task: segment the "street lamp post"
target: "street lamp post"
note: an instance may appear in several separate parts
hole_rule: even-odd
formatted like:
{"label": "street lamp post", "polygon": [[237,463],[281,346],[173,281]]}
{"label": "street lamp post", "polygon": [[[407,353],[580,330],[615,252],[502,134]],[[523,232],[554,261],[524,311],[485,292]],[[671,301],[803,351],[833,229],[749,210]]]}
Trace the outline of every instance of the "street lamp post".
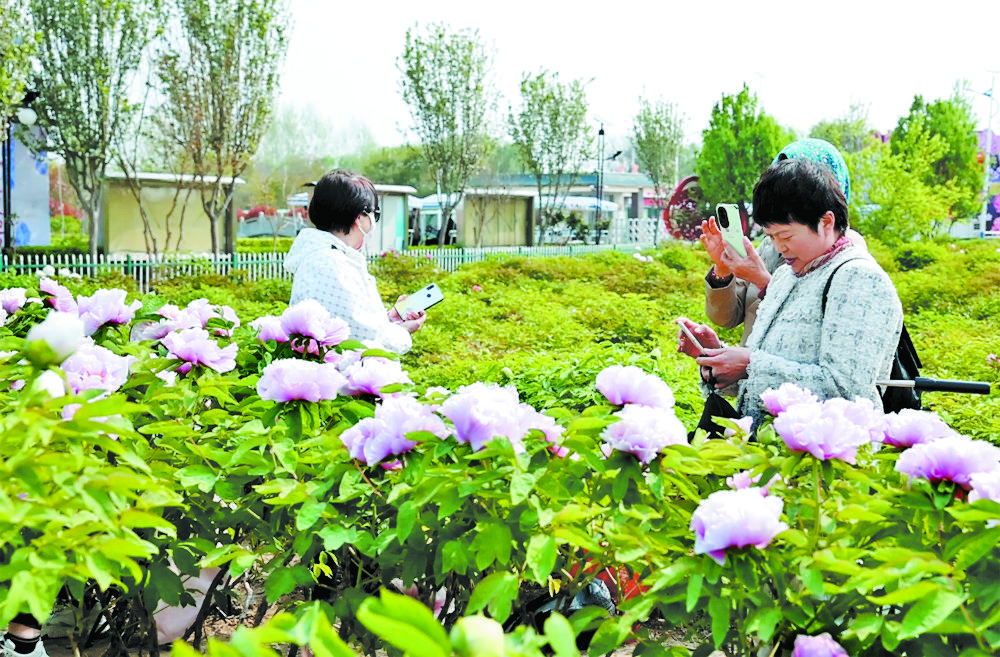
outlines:
{"label": "street lamp post", "polygon": [[998,104],[994,96],[995,90],[995,71],[991,81],[990,92],[982,94],[988,97],[990,102],[989,117],[986,133],[985,170],[984,174],[983,199],[983,204],[981,213],[982,231],[989,230],[986,224],[988,215],[988,208],[990,200],[989,193],[991,178],[991,170],[990,163],[992,154],[993,140],[992,124],[994,113],[994,107]]}

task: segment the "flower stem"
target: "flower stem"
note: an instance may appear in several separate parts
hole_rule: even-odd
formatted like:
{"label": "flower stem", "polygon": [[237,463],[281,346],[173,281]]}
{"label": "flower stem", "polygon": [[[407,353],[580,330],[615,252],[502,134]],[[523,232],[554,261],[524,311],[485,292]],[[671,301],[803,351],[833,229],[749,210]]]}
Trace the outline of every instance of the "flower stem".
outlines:
{"label": "flower stem", "polygon": [[821,515],[822,487],[823,483],[821,471],[822,466],[818,459],[813,459],[813,483],[815,491],[815,499],[816,503],[815,514],[815,523],[813,541],[813,547],[817,545],[821,531]]}

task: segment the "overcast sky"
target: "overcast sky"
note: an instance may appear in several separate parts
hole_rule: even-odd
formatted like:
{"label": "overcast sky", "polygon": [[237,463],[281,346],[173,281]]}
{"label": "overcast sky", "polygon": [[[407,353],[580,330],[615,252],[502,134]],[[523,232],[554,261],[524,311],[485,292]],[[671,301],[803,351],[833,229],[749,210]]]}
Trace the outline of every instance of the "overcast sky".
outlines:
{"label": "overcast sky", "polygon": [[[609,134],[627,135],[641,95],[674,102],[685,115],[687,140],[698,140],[720,95],[737,93],[745,81],[757,95],[765,111],[803,136],[817,121],[843,116],[854,102],[868,105],[870,122],[877,130],[890,131],[918,93],[931,100],[950,96],[956,80],[968,80],[980,129],[987,126],[990,100],[982,93],[990,91],[994,70],[1000,99],[1000,0],[953,0],[933,3],[862,0],[831,2],[726,0],[573,2],[541,0],[495,0],[488,2],[441,0],[291,0],[292,32],[284,69],[282,102],[313,106],[335,131],[365,123],[381,145],[401,144],[411,119],[399,93],[397,62],[407,29],[417,23],[443,22],[453,28],[476,28],[487,45],[495,49],[494,62],[501,109],[518,103],[518,83],[523,72],[556,71],[564,82],[576,78],[592,80],[586,89],[595,132],[602,119]],[[1000,130],[1000,103],[994,103],[993,127]]]}

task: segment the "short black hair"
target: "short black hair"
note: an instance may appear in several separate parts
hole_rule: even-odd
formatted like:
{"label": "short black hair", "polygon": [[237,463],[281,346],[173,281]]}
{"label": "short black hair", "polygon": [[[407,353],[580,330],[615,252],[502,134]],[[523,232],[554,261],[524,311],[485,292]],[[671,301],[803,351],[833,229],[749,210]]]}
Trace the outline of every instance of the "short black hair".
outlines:
{"label": "short black hair", "polygon": [[317,229],[345,234],[349,232],[359,214],[373,212],[379,209],[378,196],[373,183],[362,175],[344,169],[334,169],[325,174],[315,183],[315,188],[308,209],[309,219]]}
{"label": "short black hair", "polygon": [[792,158],[775,162],[762,174],[753,191],[753,218],[758,225],[765,227],[775,223],[782,224],[799,223],[807,226],[814,232],[818,232],[819,221],[826,212],[831,211],[835,217],[834,229],[842,234],[849,228],[848,205],[840,183],[828,167],[804,158]]}

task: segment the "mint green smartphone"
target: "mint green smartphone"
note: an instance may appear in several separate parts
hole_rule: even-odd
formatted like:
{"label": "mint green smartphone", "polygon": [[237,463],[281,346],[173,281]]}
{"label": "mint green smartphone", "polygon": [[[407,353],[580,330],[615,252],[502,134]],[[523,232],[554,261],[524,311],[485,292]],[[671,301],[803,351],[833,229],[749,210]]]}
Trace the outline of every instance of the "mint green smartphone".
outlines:
{"label": "mint green smartphone", "polygon": [[743,233],[741,216],[738,206],[734,204],[718,204],[716,208],[716,219],[725,242],[732,246],[734,250],[743,257],[748,256],[743,242]]}

